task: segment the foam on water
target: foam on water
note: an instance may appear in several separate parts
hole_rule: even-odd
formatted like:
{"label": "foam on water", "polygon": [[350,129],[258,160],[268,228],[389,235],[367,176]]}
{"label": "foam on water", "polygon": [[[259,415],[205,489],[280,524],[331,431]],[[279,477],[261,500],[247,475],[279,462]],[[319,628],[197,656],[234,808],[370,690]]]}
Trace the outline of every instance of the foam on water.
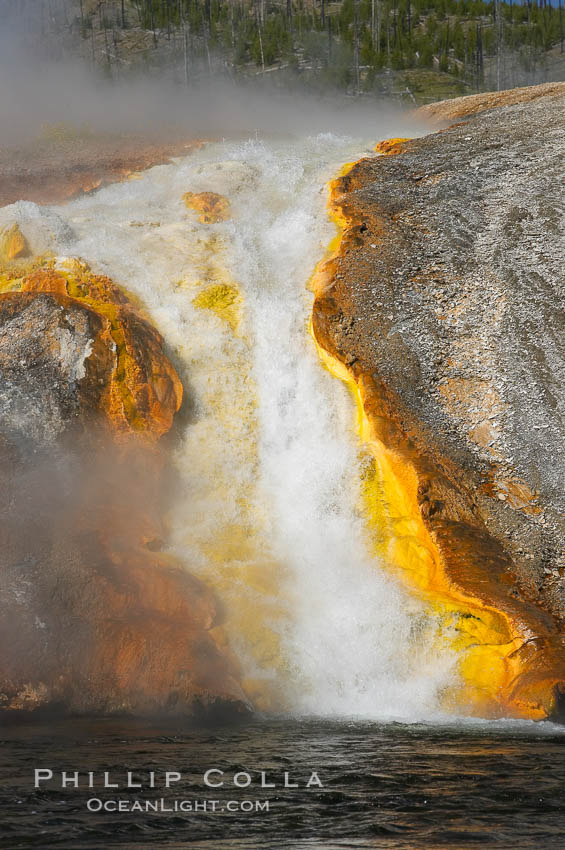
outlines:
{"label": "foam on water", "polygon": [[[239,659],[247,692],[260,708],[304,714],[416,719],[432,717],[438,710],[438,696],[454,675],[454,655],[437,647],[435,621],[388,577],[369,554],[360,504],[360,462],[352,402],[343,386],[322,368],[307,329],[313,299],[305,285],[335,232],[326,214],[326,183],[344,163],[365,153],[364,143],[327,134],[304,140],[213,144],[174,164],[153,168],[134,181],[115,185],[56,209],[77,236],[71,250],[140,298],[163,336],[185,386],[188,400],[181,438],[173,454],[179,483],[169,513],[171,548],[190,569],[215,588],[224,610],[224,621],[216,630]],[[232,219],[205,225],[182,202],[183,193],[214,190],[230,198]],[[211,286],[231,294],[230,314],[201,307]]]}

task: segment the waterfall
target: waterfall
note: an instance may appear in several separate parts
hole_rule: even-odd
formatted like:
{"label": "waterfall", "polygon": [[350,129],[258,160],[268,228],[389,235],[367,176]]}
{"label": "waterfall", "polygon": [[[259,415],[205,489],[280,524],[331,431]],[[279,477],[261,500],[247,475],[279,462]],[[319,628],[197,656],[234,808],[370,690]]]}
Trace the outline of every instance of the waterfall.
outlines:
{"label": "waterfall", "polygon": [[[335,233],[326,213],[326,184],[343,163],[368,153],[366,142],[325,134],[314,137],[210,144],[198,152],[55,209],[75,234],[64,250],[81,257],[136,296],[162,334],[185,386],[186,397],[171,458],[175,473],[167,516],[170,551],[216,591],[222,613],[214,633],[238,659],[245,689],[258,709],[281,713],[421,719],[438,713],[441,693],[454,676],[455,655],[438,641],[435,617],[387,576],[372,556],[360,498],[362,454],[354,428],[355,407],[345,388],[323,368],[308,330],[312,299],[306,283]],[[182,201],[185,193],[215,192],[229,200],[229,214],[224,221],[205,222]]]}

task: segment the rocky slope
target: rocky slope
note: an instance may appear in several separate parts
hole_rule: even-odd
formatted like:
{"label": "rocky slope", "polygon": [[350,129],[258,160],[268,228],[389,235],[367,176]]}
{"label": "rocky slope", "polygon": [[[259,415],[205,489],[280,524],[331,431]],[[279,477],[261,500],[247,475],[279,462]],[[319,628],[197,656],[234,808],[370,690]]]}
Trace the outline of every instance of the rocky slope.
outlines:
{"label": "rocky slope", "polygon": [[29,254],[26,237],[13,228],[5,233],[0,283],[0,451],[3,472],[0,493],[2,569],[0,573],[0,710],[14,712],[59,707],[71,712],[183,713],[246,710],[235,664],[208,633],[218,619],[216,600],[205,586],[160,551],[162,544],[162,489],[166,468],[159,440],[169,429],[182,400],[182,385],[163,351],[161,337],[110,279],[95,275],[79,261],[42,264]]}
{"label": "rocky slope", "polygon": [[475,688],[477,710],[540,717],[561,712],[561,689],[565,676],[565,574],[563,556],[565,545],[565,411],[563,163],[565,159],[565,85],[462,99],[427,109],[428,116],[442,121],[455,116],[463,120],[445,130],[413,141],[402,140],[381,149],[390,155],[361,160],[333,184],[331,205],[345,232],[336,253],[317,274],[313,326],[319,344],[346,374],[363,407],[368,441],[376,461],[378,480],[368,512],[382,513],[387,487],[404,493],[393,516],[388,509],[388,538],[380,544],[410,583],[451,611],[467,657],[462,671]]}
{"label": "rocky slope", "polygon": [[559,109],[559,100],[565,92],[565,82],[550,82],[541,84],[511,89],[503,91],[492,91],[431,103],[417,110],[416,115],[433,123],[441,123],[467,117],[500,107],[531,103],[543,97],[547,107],[549,103],[548,98],[555,99],[555,107]]}

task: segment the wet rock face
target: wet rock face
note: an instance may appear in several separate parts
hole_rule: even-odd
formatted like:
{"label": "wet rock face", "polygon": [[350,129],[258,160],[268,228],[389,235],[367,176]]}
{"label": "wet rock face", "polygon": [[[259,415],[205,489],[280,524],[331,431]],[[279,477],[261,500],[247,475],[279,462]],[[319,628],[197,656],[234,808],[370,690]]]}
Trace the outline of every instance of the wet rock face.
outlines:
{"label": "wet rock face", "polygon": [[565,149],[565,91],[552,91],[534,98],[500,98],[501,108],[489,100],[488,111],[470,115],[445,131],[400,144],[386,156],[361,161],[335,185],[334,201],[348,223],[341,249],[326,273],[327,284],[315,303],[314,328],[319,341],[365,383],[385,439],[418,467],[420,512],[434,536],[454,585],[509,614],[540,653],[528,666],[551,684],[563,675],[562,623],[565,616],[565,490],[565,347],[565,243],[562,210]]}
{"label": "wet rock face", "polygon": [[[3,441],[25,456],[30,447],[49,446],[65,432],[83,424],[89,408],[95,409],[99,406],[103,382],[108,378],[111,364],[109,357],[99,357],[96,363],[100,383],[96,380],[84,380],[92,367],[89,361],[95,340],[103,324],[103,318],[67,298],[45,294],[9,293],[0,297],[0,371],[1,375],[0,408]],[[84,398],[78,389],[81,382],[85,388]]]}
{"label": "wet rock face", "polygon": [[190,713],[224,707],[237,713],[245,708],[236,668],[209,632],[218,622],[215,599],[209,590],[161,550],[165,532],[161,522],[164,461],[157,439],[169,429],[182,397],[182,386],[162,350],[162,339],[108,279],[94,276],[82,263],[66,273],[48,267],[14,282],[17,289],[0,295],[0,455],[3,473],[0,488],[0,709],[19,712],[55,706],[78,712]]}

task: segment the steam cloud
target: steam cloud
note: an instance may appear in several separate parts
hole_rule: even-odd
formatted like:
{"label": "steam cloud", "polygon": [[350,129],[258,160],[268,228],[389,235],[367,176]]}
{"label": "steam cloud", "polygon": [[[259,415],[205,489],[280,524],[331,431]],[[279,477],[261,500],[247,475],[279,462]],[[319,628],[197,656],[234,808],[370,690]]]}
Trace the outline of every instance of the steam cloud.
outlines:
{"label": "steam cloud", "polygon": [[354,99],[335,92],[322,97],[294,90],[285,92],[267,78],[237,82],[225,76],[203,76],[198,83],[188,88],[173,82],[165,69],[111,79],[69,54],[52,50],[41,36],[37,3],[14,4],[3,0],[3,31],[0,35],[0,109],[3,119],[0,131],[0,143],[17,144],[39,134],[42,125],[63,124],[89,128],[96,132],[148,134],[157,138],[175,131],[196,137],[246,137],[256,135],[310,135],[323,132],[333,132],[359,138],[386,137],[388,126],[397,133],[405,127],[405,135],[418,135],[421,129],[398,107],[384,101]]}

